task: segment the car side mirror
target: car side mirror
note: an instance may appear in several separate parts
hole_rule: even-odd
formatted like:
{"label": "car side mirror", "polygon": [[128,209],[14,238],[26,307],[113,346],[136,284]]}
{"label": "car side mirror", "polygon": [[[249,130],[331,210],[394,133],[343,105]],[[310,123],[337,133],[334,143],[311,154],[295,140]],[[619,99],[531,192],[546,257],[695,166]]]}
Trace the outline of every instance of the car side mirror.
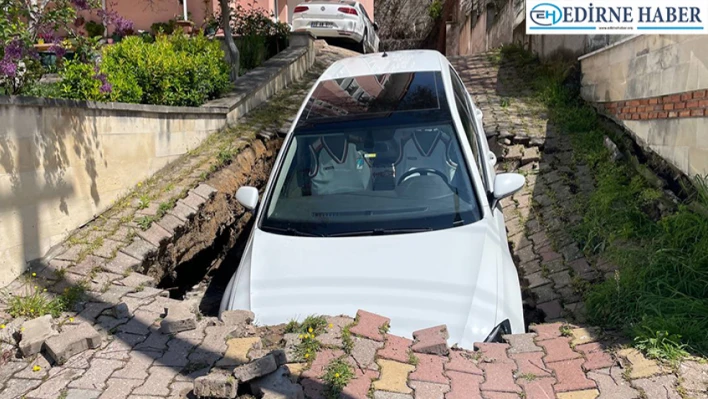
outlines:
{"label": "car side mirror", "polygon": [[483,113],[480,109],[476,109],[475,112],[475,116],[481,120],[482,118],[483,120]]}
{"label": "car side mirror", "polygon": [[236,193],[236,200],[245,208],[249,210],[254,210],[258,202],[259,196],[258,189],[254,187],[250,186],[243,186],[238,189]]}
{"label": "car side mirror", "polygon": [[379,26],[378,24],[374,22],[373,24],[372,22],[373,28],[376,32],[377,31],[379,30]]}
{"label": "car side mirror", "polygon": [[497,163],[497,158],[493,151],[489,151],[487,155],[488,164],[492,167],[496,165]]}
{"label": "car side mirror", "polygon": [[491,207],[494,209],[499,201],[504,198],[511,196],[525,186],[525,177],[522,175],[514,173],[502,173],[495,176],[494,189]]}

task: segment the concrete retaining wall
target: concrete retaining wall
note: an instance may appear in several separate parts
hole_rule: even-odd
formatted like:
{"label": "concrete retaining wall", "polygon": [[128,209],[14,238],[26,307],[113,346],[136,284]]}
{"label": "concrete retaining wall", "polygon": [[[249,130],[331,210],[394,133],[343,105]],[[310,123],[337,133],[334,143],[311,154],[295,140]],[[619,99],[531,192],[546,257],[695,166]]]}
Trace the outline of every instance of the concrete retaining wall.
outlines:
{"label": "concrete retaining wall", "polygon": [[0,97],[0,197],[0,287],[9,283],[25,270],[27,262],[43,256],[48,249],[65,239],[68,233],[95,217],[128,192],[138,183],[198,145],[210,134],[231,123],[304,74],[315,61],[314,41],[311,36],[293,35],[290,47],[238,80],[233,91],[223,98],[200,107],[175,107],[112,103],[100,103],[17,97]]}
{"label": "concrete retaining wall", "polygon": [[654,151],[689,176],[708,173],[708,37],[683,35],[649,35],[634,37],[594,52],[580,58],[583,73],[582,84],[582,95],[585,100],[598,104],[603,111],[629,130],[640,144]]}

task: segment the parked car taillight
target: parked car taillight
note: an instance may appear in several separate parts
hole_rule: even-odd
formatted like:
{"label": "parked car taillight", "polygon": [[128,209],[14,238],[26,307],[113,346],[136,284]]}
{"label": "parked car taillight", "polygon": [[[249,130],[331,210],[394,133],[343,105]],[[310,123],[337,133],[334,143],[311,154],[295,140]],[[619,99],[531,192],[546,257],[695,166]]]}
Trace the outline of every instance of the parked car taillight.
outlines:
{"label": "parked car taillight", "polygon": [[338,11],[346,14],[357,15],[358,15],[358,11],[357,13],[356,9],[348,7],[340,7],[339,9],[338,7]]}
{"label": "parked car taillight", "polygon": [[293,12],[296,13],[304,12],[305,11],[309,10],[309,7],[305,6],[296,6]]}

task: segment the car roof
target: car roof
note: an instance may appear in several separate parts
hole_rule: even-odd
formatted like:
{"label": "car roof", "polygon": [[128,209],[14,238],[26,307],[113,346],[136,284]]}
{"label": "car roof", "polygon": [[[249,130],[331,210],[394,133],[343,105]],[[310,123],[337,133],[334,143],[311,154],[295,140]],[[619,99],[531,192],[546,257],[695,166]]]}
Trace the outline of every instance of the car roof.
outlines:
{"label": "car roof", "polygon": [[440,71],[447,66],[447,61],[443,55],[437,51],[433,50],[402,50],[383,53],[378,53],[363,55],[342,59],[337,61],[328,68],[322,75],[320,80],[327,80],[369,75],[376,75],[394,73],[429,71]]}

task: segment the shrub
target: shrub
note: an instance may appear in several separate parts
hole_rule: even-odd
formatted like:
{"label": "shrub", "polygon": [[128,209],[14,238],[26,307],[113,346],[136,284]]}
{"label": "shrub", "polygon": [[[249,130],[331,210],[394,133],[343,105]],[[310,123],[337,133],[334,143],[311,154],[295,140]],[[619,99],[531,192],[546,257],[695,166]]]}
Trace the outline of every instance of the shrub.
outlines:
{"label": "shrub", "polygon": [[442,15],[443,4],[441,0],[433,0],[429,6],[428,7],[428,13],[431,19],[436,20],[438,20]]}
{"label": "shrub", "polygon": [[252,35],[248,35],[240,38],[238,42],[240,54],[240,70],[242,74],[259,66],[266,59],[266,38],[262,36]]}
{"label": "shrub", "polygon": [[101,23],[93,21],[88,21],[85,26],[87,33],[90,37],[103,36],[103,35],[105,31],[105,27]]}
{"label": "shrub", "polygon": [[90,64],[75,62],[66,62],[64,68],[61,72],[62,79],[59,90],[61,97],[66,98],[80,100],[127,102],[139,102],[142,97],[142,90],[134,76],[121,70],[112,71],[108,75],[98,72],[96,68]]}

